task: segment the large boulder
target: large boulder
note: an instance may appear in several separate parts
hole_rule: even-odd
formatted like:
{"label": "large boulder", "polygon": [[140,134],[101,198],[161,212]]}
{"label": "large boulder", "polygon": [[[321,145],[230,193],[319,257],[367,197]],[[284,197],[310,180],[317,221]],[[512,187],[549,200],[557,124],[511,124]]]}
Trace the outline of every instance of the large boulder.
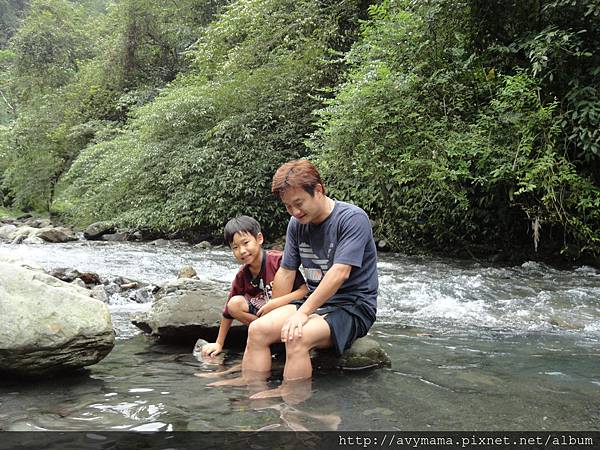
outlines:
{"label": "large boulder", "polygon": [[41,375],[51,372],[68,371],[97,363],[111,351],[115,342],[115,335],[107,305],[90,297],[90,291],[64,282],[44,273],[42,269],[8,257],[4,256],[0,258],[0,342],[0,372],[7,372],[20,375]]}
{"label": "large boulder", "polygon": [[[227,289],[221,284],[188,278],[181,278],[167,283],[160,288],[155,295],[156,299],[148,312],[135,317],[132,323],[144,331],[167,341],[194,342],[199,338],[214,341],[218,333],[223,308],[227,295]],[[245,343],[246,327],[242,325],[234,325],[229,331],[227,345],[238,345]]]}
{"label": "large boulder", "polygon": [[72,229],[61,227],[45,227],[34,233],[34,236],[42,239],[47,242],[56,243],[60,243],[78,240],[75,234]]}
{"label": "large boulder", "polygon": [[84,237],[89,240],[99,239],[105,234],[114,233],[115,228],[113,224],[109,222],[97,222],[88,226],[84,231]]}

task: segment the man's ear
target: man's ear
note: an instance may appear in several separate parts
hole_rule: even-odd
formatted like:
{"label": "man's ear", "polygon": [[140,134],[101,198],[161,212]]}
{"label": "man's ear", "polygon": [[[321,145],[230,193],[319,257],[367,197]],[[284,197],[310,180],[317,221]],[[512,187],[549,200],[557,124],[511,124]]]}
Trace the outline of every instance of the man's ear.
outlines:
{"label": "man's ear", "polygon": [[317,193],[323,195],[324,193],[324,189],[323,187],[320,183],[315,186],[314,191],[315,195]]}

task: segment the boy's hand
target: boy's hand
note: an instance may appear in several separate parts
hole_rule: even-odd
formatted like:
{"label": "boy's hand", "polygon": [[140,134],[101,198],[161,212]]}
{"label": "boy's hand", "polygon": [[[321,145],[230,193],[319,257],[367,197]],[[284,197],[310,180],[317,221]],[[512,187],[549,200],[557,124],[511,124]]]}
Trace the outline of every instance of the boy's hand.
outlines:
{"label": "boy's hand", "polygon": [[201,352],[202,356],[207,357],[205,356],[213,357],[218,355],[222,351],[222,347],[223,346],[216,342],[214,343],[210,343],[203,346]]}
{"label": "boy's hand", "polygon": [[268,313],[273,310],[277,307],[274,302],[269,301],[258,310],[256,314],[259,317]]}

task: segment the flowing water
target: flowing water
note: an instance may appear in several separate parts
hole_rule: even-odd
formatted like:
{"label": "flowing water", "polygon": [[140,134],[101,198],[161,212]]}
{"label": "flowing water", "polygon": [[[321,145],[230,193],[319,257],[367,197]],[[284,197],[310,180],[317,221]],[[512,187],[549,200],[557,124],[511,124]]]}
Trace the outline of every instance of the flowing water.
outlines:
{"label": "flowing water", "polygon": [[[281,384],[281,363],[274,365],[273,375],[265,385],[250,387],[207,387],[210,381],[193,375],[228,368],[241,361],[241,353],[229,350],[216,368],[192,357],[191,348],[162,345],[143,335],[129,323],[131,316],[150,307],[125,300],[109,305],[118,339],[113,350],[103,361],[74,376],[25,382],[4,379],[0,384],[0,430],[156,430],[173,431],[258,430],[600,430],[600,272],[587,266],[560,271],[532,261],[512,268],[446,259],[379,255],[380,293],[378,320],[370,333],[391,357],[392,367],[354,372],[315,372],[312,383],[304,383],[283,399],[249,400],[251,393]],[[11,253],[36,261],[46,268],[70,267],[107,276],[121,276],[156,284],[174,278],[182,265],[192,264],[202,278],[229,284],[238,267],[227,249],[199,250],[181,245],[154,247],[148,244],[79,242],[52,245],[0,245],[0,254]]]}

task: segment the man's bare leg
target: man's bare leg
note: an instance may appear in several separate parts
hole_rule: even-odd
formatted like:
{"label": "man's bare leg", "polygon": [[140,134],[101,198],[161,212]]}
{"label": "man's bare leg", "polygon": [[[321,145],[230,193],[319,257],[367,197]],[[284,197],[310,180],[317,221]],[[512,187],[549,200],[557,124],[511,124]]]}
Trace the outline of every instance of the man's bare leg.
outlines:
{"label": "man's bare leg", "polygon": [[302,381],[309,380],[312,376],[312,365],[310,357],[310,351],[314,348],[327,348],[332,346],[330,328],[326,321],[320,315],[312,314],[302,329],[302,336],[286,342],[286,360],[283,376],[284,380],[281,386],[275,389],[254,394],[251,398],[256,399],[278,397],[282,397],[291,394],[290,389],[302,385]]}
{"label": "man's bare leg", "polygon": [[243,372],[269,372],[271,369],[271,356],[270,345],[281,341],[281,329],[288,317],[295,313],[297,309],[295,305],[287,305],[274,310],[253,322],[249,327],[248,338],[242,364]]}
{"label": "man's bare leg", "polygon": [[280,341],[281,335],[281,328],[288,317],[296,311],[295,305],[287,305],[276,309],[252,322],[249,327],[247,343],[242,362],[242,377],[229,380],[224,380],[207,385],[212,387],[221,386],[237,386],[253,384],[256,381],[263,381],[267,379],[270,374],[272,360],[271,355],[270,345]]}
{"label": "man's bare leg", "polygon": [[222,371],[212,372],[197,372],[193,375],[200,378],[212,378],[221,377],[230,374],[240,372],[242,369],[242,363],[237,363],[230,368]]}
{"label": "man's bare leg", "polygon": [[329,325],[322,316],[313,313],[302,328],[302,336],[286,342],[286,361],[283,376],[284,380],[297,380],[310,378],[312,375],[312,366],[310,356],[310,351],[314,348],[327,348],[332,346],[331,333]]}

